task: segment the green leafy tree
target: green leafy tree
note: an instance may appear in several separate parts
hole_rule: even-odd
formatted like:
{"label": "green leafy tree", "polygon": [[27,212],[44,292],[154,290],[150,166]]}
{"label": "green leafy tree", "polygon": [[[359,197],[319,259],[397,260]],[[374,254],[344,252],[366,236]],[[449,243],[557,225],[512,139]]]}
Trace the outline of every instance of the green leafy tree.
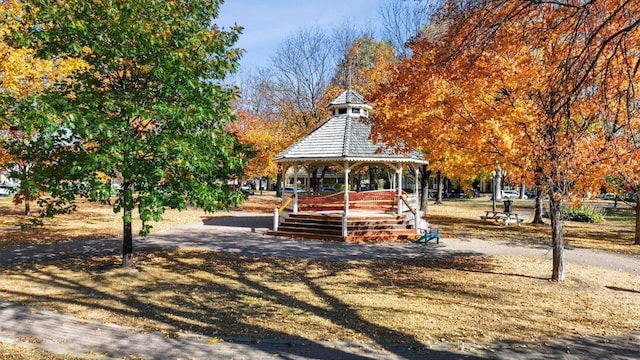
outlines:
{"label": "green leafy tree", "polygon": [[239,203],[243,196],[229,187],[227,180],[241,176],[246,162],[243,146],[224,127],[234,119],[230,104],[236,96],[235,90],[224,86],[219,81],[236,68],[241,51],[233,48],[240,31],[239,27],[223,32],[212,22],[218,15],[220,1],[112,0],[72,0],[64,1],[41,0],[29,2],[25,17],[36,25],[23,38],[45,58],[64,53],[85,60],[91,69],[79,75],[75,83],[54,83],[34,106],[23,108],[35,122],[14,117],[12,126],[26,131],[35,140],[13,144],[17,152],[33,155],[27,160],[34,165],[31,172],[36,174],[50,196],[39,200],[47,216],[74,209],[74,202],[79,195],[97,201],[111,196],[111,183],[104,178],[121,178],[121,186],[116,195],[114,211],[123,213],[123,266],[133,266],[132,216],[136,207],[142,224],[141,236],[150,230],[149,221],[160,221],[165,207],[184,209],[190,204],[208,211],[220,210]]}

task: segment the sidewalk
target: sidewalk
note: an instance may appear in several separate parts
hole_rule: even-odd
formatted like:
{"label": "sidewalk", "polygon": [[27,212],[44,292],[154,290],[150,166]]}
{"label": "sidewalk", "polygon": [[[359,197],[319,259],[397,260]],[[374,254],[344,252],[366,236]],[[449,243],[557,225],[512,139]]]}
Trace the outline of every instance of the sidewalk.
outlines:
{"label": "sidewalk", "polygon": [[535,342],[456,343],[450,344],[369,344],[342,342],[317,342],[302,340],[211,339],[200,335],[183,335],[176,339],[168,338],[157,332],[146,332],[136,329],[88,321],[80,321],[71,317],[44,311],[37,311],[10,303],[0,302],[0,341],[19,344],[21,339],[39,339],[33,345],[59,354],[106,359],[119,359],[129,357],[149,359],[251,359],[262,360],[278,358],[289,359],[352,359],[357,360],[372,359],[391,360],[408,359],[557,359],[640,359],[640,333],[608,338],[559,339]]}
{"label": "sidewalk", "polygon": [[[37,346],[56,353],[99,358],[198,359],[445,359],[640,359],[640,333],[607,338],[558,339],[534,342],[459,343],[449,344],[370,344],[339,342],[316,342],[305,340],[240,339],[212,339],[201,335],[187,334],[174,339],[155,332],[81,320],[64,315],[32,309],[0,300],[0,341]],[[439,258],[455,256],[496,255],[516,255],[551,258],[550,247],[523,247],[508,243],[488,242],[476,239],[446,239],[438,245],[427,246],[408,243],[385,244],[381,243],[362,244],[336,243],[308,240],[279,239],[262,235],[263,231],[269,226],[270,216],[264,214],[236,213],[236,217],[211,218],[204,224],[184,225],[134,241],[134,251],[183,247],[223,251],[248,255],[350,260],[357,259]],[[37,262],[100,254],[120,254],[120,239],[83,241],[22,247],[0,247],[0,266]],[[638,274],[639,258],[580,249],[566,250],[565,261],[611,268]]]}

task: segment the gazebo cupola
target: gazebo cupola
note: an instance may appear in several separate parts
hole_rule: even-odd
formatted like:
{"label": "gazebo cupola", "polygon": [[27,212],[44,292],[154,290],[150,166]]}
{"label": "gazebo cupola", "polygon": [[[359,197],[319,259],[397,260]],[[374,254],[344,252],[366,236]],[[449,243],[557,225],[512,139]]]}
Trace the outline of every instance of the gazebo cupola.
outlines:
{"label": "gazebo cupola", "polygon": [[328,106],[332,111],[333,116],[345,115],[357,117],[368,117],[369,113],[373,106],[365,100],[358,92],[357,92],[350,89],[345,91],[330,103]]}

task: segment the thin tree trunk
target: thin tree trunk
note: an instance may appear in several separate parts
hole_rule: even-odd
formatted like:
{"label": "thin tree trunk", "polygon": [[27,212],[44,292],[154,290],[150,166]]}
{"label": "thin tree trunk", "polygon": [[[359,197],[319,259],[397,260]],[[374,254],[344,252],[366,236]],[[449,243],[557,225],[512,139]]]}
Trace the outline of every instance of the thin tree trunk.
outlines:
{"label": "thin tree trunk", "polygon": [[28,216],[29,214],[30,216],[30,202],[29,197],[25,197],[25,202],[24,200],[25,208],[24,215]]}
{"label": "thin tree trunk", "polygon": [[535,187],[535,191],[536,197],[535,199],[534,218],[532,222],[534,224],[544,224],[543,213],[543,204],[544,198],[541,183],[542,185],[542,168],[538,166],[534,171]]}
{"label": "thin tree trunk", "polygon": [[377,186],[375,178],[375,170],[377,170],[373,167],[369,167],[368,171],[369,181],[369,190],[377,190]]}
{"label": "thin tree trunk", "polygon": [[437,175],[437,184],[436,199],[435,204],[442,204],[443,194],[444,180],[443,182],[444,177],[442,175],[441,171],[438,171],[436,177]]}
{"label": "thin tree trunk", "polygon": [[421,186],[422,191],[421,198],[421,204],[420,208],[422,212],[426,214],[428,210],[429,187],[429,179],[431,174],[431,170],[427,170],[427,165],[423,165],[422,169]]}
{"label": "thin tree trunk", "polygon": [[534,213],[534,217],[532,223],[533,224],[544,224],[543,213],[543,195],[540,190],[539,188],[536,192],[535,201]]}
{"label": "thin tree trunk", "polygon": [[500,166],[497,166],[495,176],[495,197],[496,201],[498,201],[502,200],[502,181],[503,175],[502,170]]}
{"label": "thin tree trunk", "polygon": [[640,193],[636,191],[636,195],[635,216],[635,230],[634,245],[640,245]]}
{"label": "thin tree trunk", "polygon": [[123,215],[123,247],[122,268],[132,268],[135,266],[133,260],[133,249],[132,226],[132,190],[129,181],[125,179],[123,182],[123,189],[122,189],[124,198]]}
{"label": "thin tree trunk", "polygon": [[562,200],[555,199],[555,192],[550,190],[550,213],[552,229],[553,260],[552,280],[559,281],[565,281],[564,260],[564,249],[563,226],[563,221],[561,211]]}
{"label": "thin tree trunk", "polygon": [[282,188],[283,176],[282,171],[278,171],[277,175],[276,184],[276,196],[278,197],[282,197]]}

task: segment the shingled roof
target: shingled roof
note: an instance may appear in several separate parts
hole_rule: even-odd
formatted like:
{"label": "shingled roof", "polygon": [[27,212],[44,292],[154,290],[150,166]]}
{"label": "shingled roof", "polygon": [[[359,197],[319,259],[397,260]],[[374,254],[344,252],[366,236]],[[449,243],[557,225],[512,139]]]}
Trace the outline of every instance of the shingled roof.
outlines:
{"label": "shingled roof", "polygon": [[347,89],[342,93],[335,99],[329,103],[329,106],[338,106],[347,104],[356,105],[366,105],[369,109],[372,108],[371,104],[365,100],[363,96],[356,91],[351,89]]}
{"label": "shingled roof", "polygon": [[353,162],[397,162],[426,163],[421,153],[416,151],[406,154],[396,153],[384,144],[376,144],[370,139],[371,127],[365,122],[366,118],[352,113],[351,108],[369,109],[373,107],[355,90],[346,90],[328,105],[334,108],[342,108],[347,107],[348,111],[344,114],[335,115],[308,135],[273,158],[275,162],[342,162],[346,161]]}

